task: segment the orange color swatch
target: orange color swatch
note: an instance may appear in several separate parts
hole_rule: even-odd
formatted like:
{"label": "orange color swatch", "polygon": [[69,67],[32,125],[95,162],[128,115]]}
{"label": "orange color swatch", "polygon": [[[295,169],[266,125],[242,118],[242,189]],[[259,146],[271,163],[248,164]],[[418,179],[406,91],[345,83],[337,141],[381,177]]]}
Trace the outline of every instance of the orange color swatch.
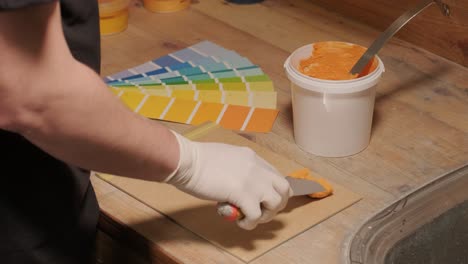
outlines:
{"label": "orange color swatch", "polygon": [[191,123],[194,125],[198,125],[203,123],[207,121],[216,122],[218,118],[218,117],[222,110],[224,105],[219,103],[213,103],[205,102],[199,106],[197,113],[194,116]]}
{"label": "orange color swatch", "polygon": [[268,109],[266,109],[256,108],[251,117],[245,129],[245,130],[250,131],[271,131],[273,124],[277,117],[277,113],[273,112]]}
{"label": "orange color swatch", "polygon": [[310,57],[301,61],[299,67],[300,72],[311,77],[327,80],[345,80],[354,79],[368,74],[377,68],[378,61],[374,58],[370,65],[366,66],[365,70],[362,75],[355,74],[351,74],[350,70],[364,53],[367,49],[358,45],[340,42],[327,41],[329,42],[319,42],[313,44],[313,51]]}
{"label": "orange color swatch", "polygon": [[228,105],[228,106],[219,124],[224,128],[229,129],[233,129],[238,130],[242,127],[249,112],[251,108],[240,106],[232,105]]}

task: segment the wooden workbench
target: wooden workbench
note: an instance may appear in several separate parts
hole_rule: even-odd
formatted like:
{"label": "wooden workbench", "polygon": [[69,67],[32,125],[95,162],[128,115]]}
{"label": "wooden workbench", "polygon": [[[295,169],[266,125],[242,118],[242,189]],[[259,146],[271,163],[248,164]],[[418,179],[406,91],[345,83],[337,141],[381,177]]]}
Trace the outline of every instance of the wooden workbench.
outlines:
{"label": "wooden workbench", "polygon": [[[442,174],[468,163],[468,69],[400,40],[392,40],[379,54],[387,69],[378,88],[371,142],[366,150],[354,156],[342,158],[322,158],[304,153],[294,143],[289,82],[283,70],[283,64],[288,55],[299,46],[322,40],[342,40],[368,46],[379,33],[370,27],[351,21],[313,5],[312,1],[301,0],[293,1],[269,0],[257,5],[240,6],[216,0],[204,0],[192,4],[189,10],[168,14],[152,14],[137,3],[132,3],[129,28],[123,33],[102,38],[102,74],[107,75],[139,64],[204,40],[209,40],[236,51],[262,67],[274,82],[278,93],[279,116],[270,134],[242,134],[248,138],[307,167],[361,195],[363,200],[338,214],[288,241],[252,262],[256,264],[265,263],[343,263],[344,250],[352,234],[365,220],[391,202]],[[146,263],[149,259],[172,263],[243,263],[219,249],[100,179],[92,178],[102,211],[100,240],[101,244],[100,263],[130,263],[128,259],[131,254],[132,263]],[[150,246],[138,230],[151,229],[155,244]],[[180,132],[190,129],[187,125],[165,124]]]}

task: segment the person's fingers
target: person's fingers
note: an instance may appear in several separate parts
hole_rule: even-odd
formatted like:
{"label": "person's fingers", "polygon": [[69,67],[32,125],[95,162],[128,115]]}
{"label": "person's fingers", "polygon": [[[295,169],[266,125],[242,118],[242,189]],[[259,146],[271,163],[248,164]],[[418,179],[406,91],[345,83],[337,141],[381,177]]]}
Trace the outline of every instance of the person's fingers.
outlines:
{"label": "person's fingers", "polygon": [[273,173],[279,175],[281,175],[279,171],[268,162],[261,157],[257,155],[256,157],[258,164],[259,164],[263,165],[261,166]]}
{"label": "person's fingers", "polygon": [[277,214],[278,211],[282,209],[283,204],[283,200],[281,196],[275,191],[277,190],[272,190],[269,195],[265,196],[262,202],[262,214],[259,220],[259,223],[265,223],[271,221],[273,217]]}
{"label": "person's fingers", "polygon": [[288,200],[293,194],[292,190],[289,183],[285,178],[281,177],[279,178],[275,178],[273,182],[273,186],[277,193],[281,196],[282,202],[280,210],[284,209],[288,201]]}
{"label": "person's fingers", "polygon": [[[273,175],[274,186],[283,198],[284,197],[285,197],[287,193],[288,198],[292,196],[293,194],[292,190],[289,185],[289,183],[285,178],[285,176],[280,174],[280,172],[269,163],[265,160],[259,156],[257,156],[257,160],[259,164],[263,165],[264,169],[266,169],[275,175]],[[274,176],[278,176],[279,177],[274,177]]]}
{"label": "person's fingers", "polygon": [[289,182],[287,181],[283,178],[284,179],[279,179],[273,182],[273,186],[277,194],[280,198],[280,201],[276,209],[277,213],[285,208],[290,196],[289,194],[290,194],[289,190],[291,189],[289,186]]}
{"label": "person's fingers", "polygon": [[238,205],[240,209],[243,213],[245,217],[237,221],[237,224],[242,228],[247,230],[251,230],[255,228],[258,224],[260,218],[262,214],[260,206],[260,204],[257,199],[250,198],[250,199],[246,198],[245,197],[244,202],[240,202]]}

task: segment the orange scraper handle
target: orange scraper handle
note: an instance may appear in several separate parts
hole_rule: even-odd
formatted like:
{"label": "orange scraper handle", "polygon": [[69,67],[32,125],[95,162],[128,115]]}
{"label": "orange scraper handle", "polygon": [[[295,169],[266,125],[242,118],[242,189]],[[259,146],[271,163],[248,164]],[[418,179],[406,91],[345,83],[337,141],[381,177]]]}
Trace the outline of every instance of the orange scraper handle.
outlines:
{"label": "orange scraper handle", "polygon": [[223,203],[218,203],[217,208],[217,210],[218,214],[228,221],[235,221],[243,218],[244,216],[242,212],[241,212],[239,208],[231,204],[226,202],[221,202]]}

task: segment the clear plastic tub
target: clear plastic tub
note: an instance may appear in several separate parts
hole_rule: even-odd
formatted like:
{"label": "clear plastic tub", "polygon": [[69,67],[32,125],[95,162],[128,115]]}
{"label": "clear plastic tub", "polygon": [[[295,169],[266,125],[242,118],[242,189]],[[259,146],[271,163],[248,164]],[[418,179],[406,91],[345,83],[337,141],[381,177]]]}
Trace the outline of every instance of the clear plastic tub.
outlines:
{"label": "clear plastic tub", "polygon": [[128,17],[129,15],[128,8],[130,0],[98,0],[99,5],[100,27],[101,35],[106,35],[113,34],[124,31],[128,25]]}
{"label": "clear plastic tub", "polygon": [[381,60],[377,57],[378,65],[374,71],[365,76],[350,80],[324,80],[310,77],[301,73],[298,69],[300,61],[311,56],[313,49],[313,44],[309,44],[294,51],[286,61],[284,65],[286,73],[291,83],[293,115],[294,137],[297,145],[305,151],[319,156],[330,157],[341,157],[355,154],[363,150],[368,146],[370,138],[375,97],[376,87],[384,70],[384,66]]}

